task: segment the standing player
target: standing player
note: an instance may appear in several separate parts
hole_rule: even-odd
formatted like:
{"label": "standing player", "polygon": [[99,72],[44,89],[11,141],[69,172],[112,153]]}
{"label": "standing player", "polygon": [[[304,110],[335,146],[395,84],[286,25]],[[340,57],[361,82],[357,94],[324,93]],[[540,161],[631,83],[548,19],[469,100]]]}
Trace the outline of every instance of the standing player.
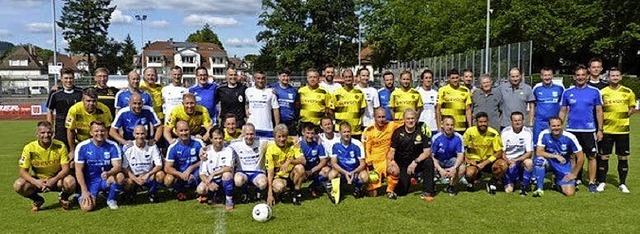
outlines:
{"label": "standing player", "polygon": [[422,101],[423,105],[422,112],[420,115],[419,121],[421,128],[430,131],[429,136],[434,135],[439,130],[436,119],[436,114],[435,114],[438,95],[438,92],[432,88],[433,80],[433,72],[430,70],[424,70],[421,75],[422,84],[417,90],[420,94]]}
{"label": "standing player", "polygon": [[335,70],[334,66],[331,64],[327,64],[324,68],[323,73],[325,80],[325,81],[320,83],[320,86],[324,88],[326,90],[331,94],[341,87],[342,87],[340,83],[334,82],[334,78]]}
{"label": "standing player", "polygon": [[[116,116],[112,125],[109,131],[109,135],[121,145],[132,146],[135,139],[135,135],[134,131],[136,127],[140,125],[144,127],[145,131],[145,137],[150,137],[149,142],[152,146],[162,138],[163,131],[161,123],[151,107],[143,106],[141,97],[138,93],[134,93],[130,98],[128,107],[121,109]],[[151,133],[155,134],[152,137]]]}
{"label": "standing player", "polygon": [[265,174],[264,163],[264,155],[267,141],[257,139],[255,136],[255,128],[252,123],[248,123],[242,127],[242,139],[234,140],[229,146],[232,150],[236,168],[234,176],[234,180],[236,188],[241,188],[243,194],[241,201],[243,203],[248,203],[250,200],[248,192],[248,183],[252,184],[257,188],[256,195],[256,200],[262,200],[262,193],[267,187],[267,178]]}
{"label": "standing player", "polygon": [[403,119],[403,114],[406,109],[414,109],[419,115],[422,111],[423,103],[420,93],[411,87],[412,78],[410,77],[412,76],[410,71],[403,71],[400,75],[400,88],[394,90],[391,94],[389,105],[393,114],[394,120],[399,120]]}
{"label": "standing player", "polygon": [[438,91],[438,95],[436,109],[436,121],[439,130],[442,129],[441,122],[442,116],[447,115],[454,117],[455,123],[454,130],[462,135],[467,128],[467,127],[471,126],[472,121],[471,112],[471,103],[472,103],[469,89],[459,84],[459,74],[457,70],[453,69],[449,71],[448,78],[448,84],[442,87]]}
{"label": "standing player", "polygon": [[[562,106],[559,115],[561,119],[567,118],[566,130],[575,136],[583,149],[588,161],[588,170],[589,183],[588,188],[590,193],[597,193],[596,174],[597,163],[596,161],[597,147],[596,142],[601,140],[603,135],[603,117],[602,98],[598,89],[586,84],[587,76],[587,69],[582,65],[578,65],[575,70],[575,85],[565,91],[562,98]],[[580,184],[582,179],[581,172],[579,172],[576,183]],[[596,114],[593,116],[594,109]],[[581,164],[577,167],[582,168]]]}
{"label": "standing player", "polygon": [[263,72],[259,71],[254,74],[255,86],[246,89],[245,93],[247,108],[246,106],[248,118],[247,122],[252,123],[256,128],[256,137],[260,138],[273,139],[273,133],[274,121],[276,126],[280,121],[279,105],[277,98],[272,89],[266,87],[266,76]]}
{"label": "standing player", "polygon": [[[162,111],[165,117],[161,119],[164,123],[165,118],[169,117],[172,110],[176,107],[181,105],[184,94],[188,93],[190,91],[182,85],[182,78],[183,74],[182,72],[182,68],[178,66],[174,66],[171,70],[171,83],[161,89],[162,95],[163,103]],[[198,93],[195,91],[193,92],[197,100]],[[195,88],[195,86],[191,88]],[[215,113],[213,116],[215,117]]]}
{"label": "standing player", "polygon": [[181,120],[176,123],[176,132],[179,138],[168,147],[165,162],[164,170],[166,174],[164,181],[164,184],[168,187],[173,187],[175,193],[177,191],[177,199],[184,202],[187,198],[187,189],[196,187],[200,182],[198,172],[201,162],[199,155],[200,150],[204,147],[204,143],[200,140],[192,136],[191,136],[189,127],[186,121]]}
{"label": "standing player", "polygon": [[[576,189],[576,184],[575,180],[582,166],[584,156],[582,148],[573,134],[562,130],[562,126],[563,122],[561,118],[555,117],[551,117],[549,121],[550,128],[541,132],[536,144],[536,156],[545,158],[549,165],[549,167],[554,173],[556,185],[560,186],[562,193],[566,196],[574,196]],[[536,160],[535,165],[535,174],[537,178],[537,189],[533,194],[534,197],[539,197],[544,194],[543,187],[545,170],[544,160]]]}
{"label": "standing player", "polygon": [[535,85],[533,89],[533,94],[535,99],[534,104],[535,113],[534,114],[534,122],[530,123],[533,127],[533,138],[536,142],[540,132],[549,128],[548,122],[551,117],[558,116],[560,110],[562,97],[564,92],[564,86],[553,83],[553,70],[544,66],[541,71],[542,82]]}
{"label": "standing player", "polygon": [[[423,187],[421,198],[428,202],[433,201],[435,195],[434,170],[434,162],[431,156],[431,141],[429,137],[420,131],[416,126],[418,115],[413,109],[408,109],[404,111],[404,125],[394,131],[391,140],[391,147],[387,155],[388,167],[394,169],[399,168],[398,185],[394,191],[400,196],[406,196],[411,185],[411,177],[422,179]],[[392,175],[396,172],[391,171]]]}
{"label": "standing player", "polygon": [[379,99],[380,101],[380,105],[385,109],[387,121],[390,121],[394,119],[394,118],[393,114],[389,105],[390,103],[391,93],[395,90],[394,81],[395,81],[394,74],[390,71],[386,71],[383,75],[383,87],[378,90]]}
{"label": "standing player", "polygon": [[335,128],[337,132],[342,122],[348,122],[352,127],[352,138],[360,139],[362,132],[362,118],[367,104],[363,92],[359,89],[354,88],[353,79],[353,72],[349,69],[345,69],[342,74],[344,86],[339,88],[332,93],[333,111],[334,109],[336,123]]}
{"label": "standing player", "polygon": [[300,189],[304,178],[305,170],[304,166],[305,162],[305,158],[300,148],[292,143],[287,141],[288,137],[288,130],[286,125],[280,124],[275,127],[274,132],[275,141],[267,144],[265,152],[265,162],[267,174],[267,204],[271,206],[275,204],[274,194],[277,195],[282,193],[288,185],[293,188],[292,201],[293,205],[301,205],[300,201],[301,197]]}
{"label": "standing player", "polygon": [[533,145],[532,133],[530,129],[524,126],[524,114],[520,112],[513,112],[511,115],[511,126],[504,129],[501,132],[502,143],[504,148],[504,159],[507,161],[508,167],[505,177],[504,184],[506,193],[511,193],[514,189],[515,184],[520,178],[521,188],[520,195],[525,197],[530,189],[529,187],[533,171],[533,163],[531,159],[532,153],[532,143]]}
{"label": "standing player", "polygon": [[[351,139],[351,125],[347,122],[342,122],[340,125],[340,142],[333,145],[331,159],[332,170],[329,174],[329,178],[332,179],[340,176],[342,181],[350,185],[354,184],[354,198],[360,198],[364,195],[362,192],[368,182],[369,174],[367,173],[365,160],[362,151],[361,146],[356,145],[354,142],[359,140]],[[334,200],[329,196],[332,201]]]}
{"label": "standing player", "polygon": [[466,182],[464,178],[465,174],[464,153],[464,141],[463,136],[453,130],[455,125],[455,121],[453,117],[449,116],[444,116],[442,125],[443,131],[438,133],[433,137],[431,145],[435,170],[443,181],[448,181],[448,185],[445,191],[452,196],[457,195],[458,191],[456,186],[459,181]]}
{"label": "standing player", "polygon": [[142,125],[137,125],[134,129],[133,134],[135,138],[135,142],[131,145],[124,147],[123,167],[126,177],[124,183],[125,187],[125,191],[128,191],[130,196],[130,201],[133,201],[138,188],[143,187],[147,187],[148,191],[147,195],[150,202],[152,203],[156,202],[156,192],[163,183],[165,175],[162,169],[162,157],[160,151],[156,145],[151,145],[147,144],[147,129]]}
{"label": "standing player", "polygon": [[378,174],[379,179],[376,181],[369,181],[367,188],[368,196],[374,197],[377,196],[377,191],[382,185],[382,179],[386,177],[387,183],[386,195],[390,199],[397,199],[397,194],[393,191],[397,184],[399,170],[398,168],[392,169],[386,165],[388,165],[387,157],[391,144],[392,135],[394,130],[401,126],[401,124],[397,122],[389,122],[386,118],[386,112],[384,108],[379,107],[374,110],[375,123],[367,127],[364,132],[362,142],[364,146],[365,154],[365,161],[368,166],[368,169],[370,173],[374,171]]}
{"label": "standing player", "polygon": [[220,116],[224,116],[228,113],[231,113],[235,115],[238,126],[242,126],[245,124],[245,120],[247,116],[246,107],[246,98],[245,94],[246,86],[238,83],[237,72],[235,68],[228,68],[226,74],[227,84],[221,86],[217,88],[214,99],[216,103],[220,103]]}
{"label": "standing player", "polygon": [[[215,83],[210,83],[209,80],[208,70],[205,67],[201,66],[196,68],[196,73],[197,83],[193,86],[188,89],[188,92],[192,93],[196,96],[196,101],[199,105],[203,106],[208,110],[209,116],[213,121],[214,125],[217,125],[217,121],[216,96],[216,90],[219,86]],[[187,92],[186,88],[183,89],[182,87],[175,86],[170,90],[166,90],[175,92],[177,98],[179,92]],[[175,77],[179,73],[181,78],[182,74],[180,67],[172,69],[172,73]],[[175,104],[179,104],[179,102]]]}
{"label": "standing player", "polygon": [[83,92],[82,102],[74,104],[69,110],[65,122],[65,126],[67,129],[67,140],[69,147],[69,154],[75,152],[77,142],[83,141],[92,137],[90,133],[91,127],[90,123],[93,121],[101,121],[105,127],[108,128],[113,119],[108,107],[103,104],[98,102],[98,95],[95,89],[91,88],[87,88]]}
{"label": "standing player", "polygon": [[603,102],[603,110],[604,126],[603,124],[604,135],[602,139],[599,143],[600,157],[598,161],[598,170],[597,179],[599,183],[597,190],[604,191],[609,159],[615,143],[615,153],[618,158],[619,190],[624,193],[631,193],[626,185],[626,180],[629,168],[628,164],[629,150],[630,116],[635,112],[635,93],[630,89],[620,84],[622,78],[621,71],[616,68],[612,68],[609,72],[609,86],[601,90]]}
{"label": "standing player", "polygon": [[65,121],[69,109],[76,103],[82,101],[82,90],[75,86],[75,81],[74,72],[71,68],[66,68],[61,71],[61,77],[62,89],[52,92],[47,101],[47,106],[48,110],[47,115],[47,121],[54,123],[55,129],[54,139],[61,141],[68,147],[67,138],[67,130],[65,126]]}
{"label": "standing player", "polygon": [[531,123],[533,119],[534,108],[533,103],[536,99],[533,95],[531,86],[528,85],[523,82],[521,70],[516,67],[512,67],[509,73],[510,75],[509,82],[501,84],[498,88],[502,97],[502,108],[501,129],[510,126],[510,119],[511,113],[515,112],[528,113],[528,121],[525,123]]}
{"label": "standing player", "polygon": [[331,101],[331,96],[329,91],[319,86],[318,81],[318,71],[312,68],[307,70],[306,74],[307,76],[307,85],[299,89],[298,91],[300,102],[300,123],[308,122],[318,126],[320,122],[320,118],[326,115],[332,116],[333,114],[332,109],[333,105]]}
{"label": "standing player", "polygon": [[115,108],[115,95],[119,92],[118,88],[107,86],[108,81],[108,77],[109,71],[105,68],[101,67],[96,69],[94,73],[95,89],[98,95],[98,101],[108,107],[111,115],[115,116],[116,113]]}
{"label": "standing player", "polygon": [[359,69],[357,73],[360,80],[359,85],[355,87],[359,89],[363,92],[365,98],[367,107],[366,108],[363,116],[362,123],[363,127],[369,126],[375,123],[374,113],[374,109],[380,107],[380,102],[377,90],[374,88],[369,86],[369,79],[370,73],[368,69],[363,67],[364,68]]}
{"label": "standing player", "polygon": [[292,73],[287,69],[283,69],[278,72],[278,78],[279,82],[271,84],[270,86],[275,92],[276,97],[278,101],[279,108],[280,122],[284,124],[288,127],[290,137],[291,136],[297,136],[297,124],[299,116],[299,109],[300,105],[299,100],[298,90],[294,87],[290,85],[290,79],[289,75]]}
{"label": "standing player", "polygon": [[206,155],[206,160],[203,161],[200,167],[199,177],[201,181],[196,190],[199,195],[198,200],[202,203],[206,202],[209,199],[207,197],[215,199],[215,194],[221,187],[225,195],[225,209],[229,211],[235,207],[232,199],[234,182],[233,181],[233,154],[231,149],[223,146],[223,132],[218,128],[211,130],[211,133],[212,144],[202,149],[202,150]]}
{"label": "standing player", "polygon": [[[52,138],[53,134],[51,122],[45,121],[41,121],[37,123],[36,134],[37,139],[24,146],[18,165],[20,177],[15,181],[13,186],[15,191],[22,196],[33,200],[33,211],[38,211],[44,203],[44,198],[37,193],[52,191],[62,191],[59,201],[61,206],[65,211],[71,207],[67,197],[76,191],[76,181],[70,173],[68,152],[63,142]],[[29,173],[33,170],[33,174]]]}
{"label": "standing player", "polygon": [[133,93],[137,93],[141,95],[143,101],[143,105],[145,105],[153,108],[154,104],[153,105],[153,100],[150,94],[141,90],[140,87],[140,75],[135,71],[131,71],[128,75],[128,88],[120,91],[116,94],[115,99],[115,107],[117,111],[127,106],[130,98]]}
{"label": "standing player", "polygon": [[463,136],[464,140],[464,145],[467,146],[465,155],[466,167],[466,178],[470,182],[467,188],[472,191],[474,185],[480,178],[480,172],[490,173],[492,176],[490,180],[486,185],[487,192],[491,195],[494,195],[497,189],[496,182],[503,177],[509,165],[503,158],[503,147],[501,138],[498,131],[488,126],[488,114],[481,112],[475,115],[476,125],[466,130]]}
{"label": "standing player", "polygon": [[140,83],[140,90],[149,94],[153,103],[153,111],[158,117],[162,122],[165,118],[163,110],[164,103],[164,99],[162,95],[162,89],[164,89],[162,84],[158,82],[157,73],[156,69],[152,67],[148,67],[144,69],[143,78],[144,82]]}
{"label": "standing player", "polygon": [[589,60],[588,67],[588,74],[589,72],[587,84],[592,86],[600,90],[601,90],[608,86],[608,83],[604,80],[603,80],[601,76],[601,72],[603,71],[603,61],[599,58],[593,58]]}
{"label": "standing player", "polygon": [[480,112],[484,112],[488,114],[489,118],[489,126],[495,129],[500,129],[500,118],[502,102],[502,96],[498,89],[494,89],[492,80],[491,76],[487,74],[484,74],[479,77],[480,85],[480,89],[476,89],[472,94],[472,110],[473,116]]}
{"label": "standing player", "polygon": [[116,198],[117,194],[121,191],[121,186],[124,180],[124,176],[121,165],[122,159],[121,151],[118,145],[114,142],[107,139],[107,127],[104,122],[96,121],[90,122],[91,138],[84,141],[80,142],[75,150],[75,167],[76,177],[81,190],[81,196],[79,199],[81,209],[86,212],[93,210],[95,208],[97,196],[100,191],[108,191],[107,202],[106,202],[110,209],[118,209]]}
{"label": "standing player", "polygon": [[206,133],[214,126],[209,116],[207,109],[200,105],[196,104],[196,98],[194,94],[188,93],[183,96],[183,104],[173,109],[173,110],[167,119],[163,130],[163,134],[165,138],[169,143],[173,143],[174,139],[174,134],[178,134],[176,129],[174,130],[178,121],[187,121],[190,133],[201,139],[206,139],[208,137]]}
{"label": "standing player", "polygon": [[324,184],[327,180],[330,169],[327,162],[328,161],[326,152],[322,144],[316,141],[317,137],[315,130],[315,126],[309,123],[306,123],[301,126],[302,132],[302,139],[300,142],[300,147],[306,162],[304,166],[305,172],[304,179],[312,181],[308,188],[312,197],[319,197],[319,191],[317,187]]}

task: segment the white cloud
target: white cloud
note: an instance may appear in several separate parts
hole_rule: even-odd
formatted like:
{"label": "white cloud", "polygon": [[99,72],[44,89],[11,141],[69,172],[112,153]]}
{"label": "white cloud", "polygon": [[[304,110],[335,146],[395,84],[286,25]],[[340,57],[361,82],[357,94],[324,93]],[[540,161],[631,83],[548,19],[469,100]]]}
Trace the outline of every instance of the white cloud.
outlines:
{"label": "white cloud", "polygon": [[116,10],[113,11],[111,15],[111,23],[116,24],[130,24],[132,21],[133,19],[134,18],[128,15],[124,15],[122,11],[116,9]]}
{"label": "white cloud", "polygon": [[158,21],[153,21],[148,24],[149,27],[154,28],[167,28],[169,26],[169,22],[165,20],[156,20]]}
{"label": "white cloud", "polygon": [[[58,47],[59,50],[61,45],[63,48],[67,48],[69,46],[69,42],[67,40],[63,39],[58,39],[57,41]],[[48,39],[47,41],[46,39],[46,44],[49,45],[53,45],[53,41],[52,39]]]}
{"label": "white cloud", "polygon": [[213,26],[226,27],[235,26],[239,24],[237,20],[233,18],[229,18],[213,16],[209,15],[192,14],[186,17],[185,17],[183,21],[185,24],[199,26],[203,25],[207,23]]}
{"label": "white cloud", "polygon": [[256,47],[257,44],[255,40],[248,38],[242,38],[244,39],[236,38],[231,38],[227,40],[226,41],[224,44],[225,47],[233,47],[237,48],[246,47]]}
{"label": "white cloud", "polygon": [[30,23],[25,25],[26,30],[32,33],[42,34],[51,33],[52,28],[51,27],[51,23],[45,23],[39,22],[37,23]]}
{"label": "white cloud", "polygon": [[232,1],[224,0],[201,0],[195,1],[173,0],[114,0],[112,5],[117,5],[120,9],[141,10],[168,9],[181,11],[187,14],[215,14],[228,16],[247,15],[254,15],[261,10],[261,0],[236,0]]}
{"label": "white cloud", "polygon": [[4,29],[0,29],[0,37],[11,37],[12,35],[9,31]]}

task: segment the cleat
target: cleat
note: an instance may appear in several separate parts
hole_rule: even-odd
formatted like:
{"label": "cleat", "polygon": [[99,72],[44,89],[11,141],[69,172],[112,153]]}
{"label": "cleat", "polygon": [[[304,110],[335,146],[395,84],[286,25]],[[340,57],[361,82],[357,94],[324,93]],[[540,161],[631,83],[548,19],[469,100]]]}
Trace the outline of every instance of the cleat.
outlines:
{"label": "cleat", "polygon": [[535,190],[532,194],[532,196],[537,198],[538,197],[542,197],[544,195],[544,191],[542,189],[539,189]]}
{"label": "cleat", "polygon": [[474,187],[472,183],[468,183],[466,186],[467,191],[470,192],[474,192]]}
{"label": "cleat", "polygon": [[32,211],[36,212],[40,210],[41,210],[41,206],[45,203],[45,199],[42,196],[38,195],[37,196],[37,201],[36,199],[33,203],[33,206]]}
{"label": "cleat", "polygon": [[117,204],[116,200],[108,200],[107,203],[108,207],[112,210],[116,210],[120,207]]}
{"label": "cleat", "polygon": [[260,201],[264,200],[262,197],[262,193],[260,191],[256,191],[255,199],[256,201]]}
{"label": "cleat", "polygon": [[309,190],[309,192],[310,196],[314,198],[318,198],[319,196],[319,191],[315,188],[310,187],[308,190]]}
{"label": "cleat", "polygon": [[491,195],[495,195],[496,194],[496,190],[497,190],[496,186],[490,183],[487,183],[486,185],[486,189],[487,193]]}
{"label": "cleat", "polygon": [[71,206],[71,202],[67,200],[59,199],[59,203],[63,210],[70,210]]}
{"label": "cleat", "polygon": [[460,183],[466,186],[467,185],[469,185],[469,183],[466,179],[465,177],[461,177],[459,180],[459,184]]}
{"label": "cleat", "polygon": [[181,201],[185,201],[187,200],[187,196],[186,193],[183,193],[181,192],[176,195],[177,200]]}
{"label": "cleat", "polygon": [[597,185],[594,183],[590,183],[588,186],[588,191],[591,193],[598,193],[597,189]]}
{"label": "cleat", "polygon": [[229,200],[227,200],[225,204],[225,210],[228,211],[232,211],[234,209],[234,205],[233,201]]}
{"label": "cleat", "polygon": [[248,194],[244,193],[241,196],[240,202],[243,203],[250,203],[251,201],[251,200]]}
{"label": "cleat", "polygon": [[529,191],[530,191],[530,187],[528,186],[524,186],[526,187],[521,188],[519,195],[523,197],[526,197]]}
{"label": "cleat", "polygon": [[605,189],[606,185],[607,184],[602,182],[598,184],[597,189],[596,187],[597,192],[603,192]]}
{"label": "cleat", "polygon": [[629,192],[630,194],[630,191],[625,184],[620,184],[618,188],[620,192],[628,194]]}
{"label": "cleat", "polygon": [[397,194],[394,192],[387,192],[386,196],[388,196],[386,197],[392,200],[396,200],[397,198]]}
{"label": "cleat", "polygon": [[207,203],[208,200],[206,196],[198,196],[198,198],[196,199],[198,203],[202,204]]}
{"label": "cleat", "polygon": [[454,186],[453,185],[449,185],[449,187],[448,185],[445,191],[447,193],[451,196],[456,196],[458,193],[458,189]]}
{"label": "cleat", "polygon": [[426,201],[426,202],[430,202],[434,201],[434,196],[432,194],[425,192],[423,192],[420,197],[422,199]]}
{"label": "cleat", "polygon": [[356,198],[361,198],[363,194],[363,193],[361,189],[356,187],[354,190],[353,195]]}
{"label": "cleat", "polygon": [[150,203],[155,203],[157,202],[157,198],[156,198],[155,194],[148,194],[148,199]]}
{"label": "cleat", "polygon": [[292,197],[292,204],[296,206],[300,206],[301,204],[301,194],[297,194],[293,196]]}

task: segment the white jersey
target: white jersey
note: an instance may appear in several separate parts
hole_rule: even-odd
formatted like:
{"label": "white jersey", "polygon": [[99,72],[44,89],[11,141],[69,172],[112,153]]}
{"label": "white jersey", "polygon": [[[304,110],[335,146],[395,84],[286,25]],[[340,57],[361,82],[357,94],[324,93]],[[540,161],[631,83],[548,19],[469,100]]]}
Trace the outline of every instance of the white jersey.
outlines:
{"label": "white jersey", "polygon": [[[322,145],[325,150],[325,155],[329,156],[333,155],[332,151],[333,145],[340,142],[341,137],[339,133],[334,133],[334,137],[332,139],[328,139],[325,134],[326,133],[319,133],[318,135],[320,139]],[[352,138],[351,142],[360,148],[361,154],[361,155],[365,156],[365,151],[362,142],[356,139]]]}
{"label": "white jersey", "polygon": [[420,94],[423,102],[423,110],[420,116],[419,121],[425,123],[430,127],[431,131],[438,131],[437,126],[435,111],[435,107],[437,103],[438,93],[437,91],[432,89],[426,90],[422,87],[418,87],[417,90]]}
{"label": "white jersey", "polygon": [[[225,147],[220,151],[215,151],[212,146],[207,146],[205,149],[207,160],[203,161],[200,166],[199,175],[209,176],[225,167],[233,167],[233,152],[231,148]],[[223,174],[220,174],[216,176],[215,175],[214,179],[220,178]]]}
{"label": "white jersey", "polygon": [[529,128],[525,127],[518,133],[514,132],[510,125],[502,130],[501,134],[501,138],[503,143],[504,153],[508,159],[512,160],[520,156],[526,152],[531,152],[533,143],[532,136],[532,132]]}
{"label": "white jersey", "polygon": [[375,108],[378,108],[380,105],[380,103],[377,89],[376,89],[372,87],[367,87],[363,88],[359,86],[355,87],[358,88],[364,93],[367,106],[364,113],[362,119],[363,117],[362,122],[363,126],[367,127],[375,123],[374,112]]}
{"label": "white jersey", "polygon": [[265,172],[264,161],[264,155],[266,147],[268,141],[255,139],[252,145],[247,145],[244,139],[237,139],[232,141],[228,147],[232,150],[233,155],[236,167],[238,171],[251,172]]}
{"label": "white jersey", "polygon": [[159,149],[155,145],[151,146],[145,144],[144,148],[140,148],[134,144],[133,146],[124,146],[124,153],[123,168],[130,168],[134,175],[138,176],[149,172],[156,166],[162,166],[162,160]]}
{"label": "white jersey", "polygon": [[272,119],[273,113],[273,109],[279,109],[278,101],[272,89],[268,88],[260,89],[253,87],[246,89],[245,96],[247,100],[249,116],[247,120],[248,123],[252,123],[255,127],[256,130],[273,132],[273,123]]}
{"label": "white jersey", "polygon": [[188,88],[180,86],[176,86],[172,84],[170,84],[162,88],[161,92],[162,94],[162,98],[164,102],[163,107],[162,105],[164,116],[165,114],[167,120],[170,115],[171,111],[173,108],[182,104],[182,99],[184,94],[188,93]]}
{"label": "white jersey", "polygon": [[327,90],[330,94],[334,92],[338,89],[342,87],[342,85],[340,83],[334,82],[331,84],[326,83],[328,82],[322,82],[318,85],[323,88]]}

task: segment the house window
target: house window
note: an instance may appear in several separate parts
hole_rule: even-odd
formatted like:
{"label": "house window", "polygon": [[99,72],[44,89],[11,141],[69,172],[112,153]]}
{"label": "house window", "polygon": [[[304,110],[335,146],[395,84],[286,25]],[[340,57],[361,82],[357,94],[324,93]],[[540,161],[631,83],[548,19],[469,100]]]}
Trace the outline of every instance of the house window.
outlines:
{"label": "house window", "polygon": [[26,60],[9,60],[9,66],[28,66],[28,61]]}
{"label": "house window", "polygon": [[149,61],[147,62],[152,63],[161,63],[161,57],[159,56],[149,56],[148,59]]}
{"label": "house window", "polygon": [[195,67],[183,67],[182,70],[183,70],[183,74],[195,74]]}
{"label": "house window", "polygon": [[211,75],[216,75],[220,76],[221,75],[225,75],[225,69],[221,68],[213,68],[213,72],[212,72],[213,74]]}
{"label": "house window", "polygon": [[182,59],[182,63],[191,63],[191,64],[195,63],[196,58],[194,57],[196,56],[183,56]]}

